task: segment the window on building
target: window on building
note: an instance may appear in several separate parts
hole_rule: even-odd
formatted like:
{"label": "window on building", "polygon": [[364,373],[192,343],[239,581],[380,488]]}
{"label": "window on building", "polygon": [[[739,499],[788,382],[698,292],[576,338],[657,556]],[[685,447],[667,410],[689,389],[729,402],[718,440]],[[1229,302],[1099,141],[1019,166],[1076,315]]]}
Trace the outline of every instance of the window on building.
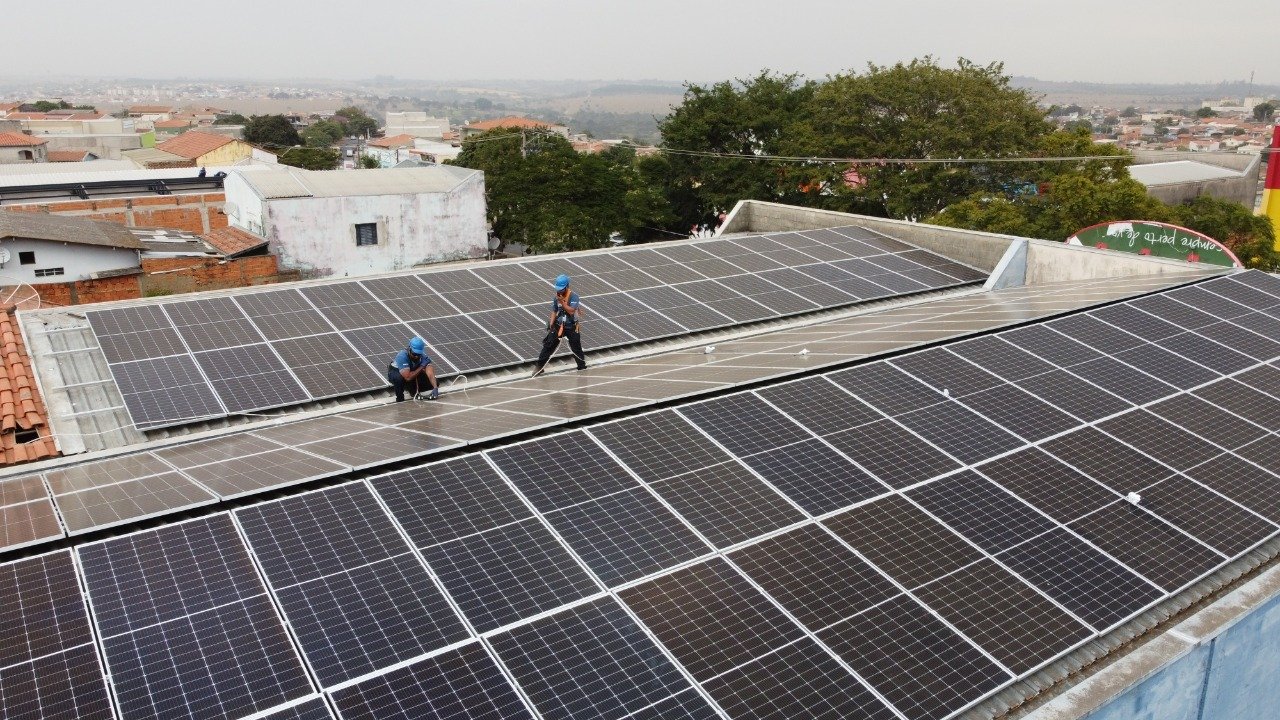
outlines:
{"label": "window on building", "polygon": [[19,251],[19,260],[21,265],[26,265],[35,264],[36,261],[34,251]]}
{"label": "window on building", "polygon": [[34,160],[34,155],[33,151],[27,150],[20,150],[19,155],[20,159],[27,160]]}
{"label": "window on building", "polygon": [[378,244],[377,227],[377,223],[363,223],[355,225],[356,237],[356,242],[357,246],[372,246]]}
{"label": "window on building", "polygon": [[41,277],[60,276],[65,274],[64,268],[60,267],[50,268],[36,269],[34,272],[36,277]]}

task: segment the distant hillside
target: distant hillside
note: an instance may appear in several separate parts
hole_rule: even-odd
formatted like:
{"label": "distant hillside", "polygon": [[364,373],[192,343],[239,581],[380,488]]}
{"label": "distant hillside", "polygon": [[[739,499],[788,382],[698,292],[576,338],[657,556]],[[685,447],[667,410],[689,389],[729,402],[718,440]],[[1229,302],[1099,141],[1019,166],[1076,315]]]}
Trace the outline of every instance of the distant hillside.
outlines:
{"label": "distant hillside", "polygon": [[1249,84],[1243,81],[1212,83],[1157,84],[1153,83],[1102,83],[1047,81],[1029,77],[1015,76],[1011,79],[1015,86],[1026,88],[1044,96],[1047,102],[1061,104],[1075,103],[1081,105],[1128,106],[1170,106],[1187,107],[1198,106],[1201,101],[1225,98],[1262,97],[1280,97],[1280,85]]}

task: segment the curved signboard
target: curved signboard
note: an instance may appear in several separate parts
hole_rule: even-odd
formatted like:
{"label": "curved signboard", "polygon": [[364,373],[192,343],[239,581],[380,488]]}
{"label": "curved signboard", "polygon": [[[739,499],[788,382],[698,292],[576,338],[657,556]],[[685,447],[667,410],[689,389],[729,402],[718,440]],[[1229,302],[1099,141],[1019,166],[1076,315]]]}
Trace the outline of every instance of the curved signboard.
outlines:
{"label": "curved signboard", "polygon": [[1156,221],[1137,221],[1125,220],[1098,224],[1081,230],[1066,241],[1071,244],[1122,251],[1143,255],[1230,267],[1241,267],[1239,260],[1231,251],[1219,242],[1203,234],[1190,229]]}

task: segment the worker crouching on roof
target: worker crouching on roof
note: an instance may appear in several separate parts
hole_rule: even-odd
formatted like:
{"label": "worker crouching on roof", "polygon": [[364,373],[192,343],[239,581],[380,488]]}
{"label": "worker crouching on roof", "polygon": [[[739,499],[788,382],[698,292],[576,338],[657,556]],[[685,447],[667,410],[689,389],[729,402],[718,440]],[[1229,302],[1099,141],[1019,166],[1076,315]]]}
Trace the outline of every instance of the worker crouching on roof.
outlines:
{"label": "worker crouching on roof", "polygon": [[425,351],[425,343],[421,337],[414,337],[408,343],[407,348],[396,355],[389,367],[387,378],[392,385],[396,398],[396,402],[404,402],[407,390],[412,398],[416,398],[430,386],[429,399],[435,400],[439,397],[438,386],[431,360]]}
{"label": "worker crouching on roof", "polygon": [[562,274],[555,279],[555,293],[548,322],[548,331],[533,374],[534,378],[543,373],[546,364],[558,347],[562,338],[567,340],[579,371],[585,369],[586,365],[580,336],[581,309],[578,295],[570,289],[570,279],[568,275]]}

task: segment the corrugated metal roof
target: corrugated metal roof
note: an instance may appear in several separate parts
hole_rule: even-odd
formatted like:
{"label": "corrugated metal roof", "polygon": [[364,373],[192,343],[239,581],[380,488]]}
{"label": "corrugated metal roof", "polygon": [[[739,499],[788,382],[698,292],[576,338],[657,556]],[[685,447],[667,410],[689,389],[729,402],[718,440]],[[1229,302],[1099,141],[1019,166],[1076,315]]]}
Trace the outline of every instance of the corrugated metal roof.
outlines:
{"label": "corrugated metal roof", "polygon": [[126,158],[140,165],[148,163],[162,163],[193,162],[189,158],[162,150],[158,148],[142,148],[122,151],[121,155]]}
{"label": "corrugated metal roof", "polygon": [[124,226],[111,223],[31,212],[0,211],[0,236],[132,249],[143,249],[143,244]]}
{"label": "corrugated metal roof", "polygon": [[1146,186],[1150,186],[1231,178],[1243,178],[1243,173],[1198,161],[1180,160],[1176,161],[1135,165],[1129,168],[1131,177]]}
{"label": "corrugated metal roof", "polygon": [[[194,177],[198,171],[193,168],[167,168],[145,169],[128,160],[97,160],[84,163],[51,163],[0,165],[0,187],[18,187],[56,183],[87,183],[91,182],[157,180]],[[238,166],[209,166],[205,168],[208,175],[234,170],[238,172],[277,172],[281,166],[262,164]]]}
{"label": "corrugated metal roof", "polygon": [[243,177],[246,183],[265,199],[277,199],[307,197],[332,197],[450,192],[466,179],[479,171],[447,166],[436,167],[372,169],[349,171],[311,171],[294,168],[278,173],[260,173]]}

